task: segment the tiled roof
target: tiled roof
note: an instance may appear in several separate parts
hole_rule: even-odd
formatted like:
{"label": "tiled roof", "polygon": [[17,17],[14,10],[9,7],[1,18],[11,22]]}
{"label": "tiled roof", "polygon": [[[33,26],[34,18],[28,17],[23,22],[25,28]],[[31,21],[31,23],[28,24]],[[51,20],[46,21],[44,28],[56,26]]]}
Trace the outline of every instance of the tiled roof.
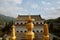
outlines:
{"label": "tiled roof", "polygon": [[[17,20],[26,20],[27,19],[29,15],[22,15],[18,15]],[[42,20],[41,16],[39,15],[30,15],[30,16],[36,20]]]}

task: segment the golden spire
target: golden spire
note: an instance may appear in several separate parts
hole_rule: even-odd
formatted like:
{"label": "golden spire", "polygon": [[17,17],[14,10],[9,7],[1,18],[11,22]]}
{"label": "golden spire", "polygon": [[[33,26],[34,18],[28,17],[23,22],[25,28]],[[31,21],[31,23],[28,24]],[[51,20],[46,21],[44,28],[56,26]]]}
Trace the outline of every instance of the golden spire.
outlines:
{"label": "golden spire", "polygon": [[15,27],[16,26],[12,25],[11,35],[10,36],[10,40],[16,40],[15,31]]}
{"label": "golden spire", "polygon": [[48,24],[45,23],[44,26],[44,31],[43,40],[49,40],[49,33],[48,28]]}
{"label": "golden spire", "polygon": [[33,40],[34,38],[34,32],[33,34],[32,30],[34,26],[33,21],[34,21],[31,17],[30,15],[27,19],[27,22],[26,27],[28,31],[27,33],[26,31],[26,39],[29,40]]}
{"label": "golden spire", "polygon": [[34,19],[32,19],[30,13],[28,15],[27,22],[30,21],[32,21],[33,23]]}

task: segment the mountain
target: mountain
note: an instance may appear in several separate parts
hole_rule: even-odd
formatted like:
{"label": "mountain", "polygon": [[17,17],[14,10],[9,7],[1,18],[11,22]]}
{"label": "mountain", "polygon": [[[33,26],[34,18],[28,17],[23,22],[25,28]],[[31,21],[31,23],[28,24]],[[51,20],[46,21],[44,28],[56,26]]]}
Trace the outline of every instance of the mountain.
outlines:
{"label": "mountain", "polygon": [[7,16],[0,14],[0,24],[3,24],[4,22],[8,22],[12,20],[15,20],[15,18]]}

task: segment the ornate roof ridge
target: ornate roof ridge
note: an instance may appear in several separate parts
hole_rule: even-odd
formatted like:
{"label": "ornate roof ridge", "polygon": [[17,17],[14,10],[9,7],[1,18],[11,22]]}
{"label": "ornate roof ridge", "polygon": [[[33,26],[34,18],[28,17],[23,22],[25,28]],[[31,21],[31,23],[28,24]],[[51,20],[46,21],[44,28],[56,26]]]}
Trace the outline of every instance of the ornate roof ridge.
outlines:
{"label": "ornate roof ridge", "polygon": [[[20,16],[30,16],[28,15],[17,15]],[[35,15],[30,15],[33,16],[39,16],[41,15],[37,15],[33,14]]]}

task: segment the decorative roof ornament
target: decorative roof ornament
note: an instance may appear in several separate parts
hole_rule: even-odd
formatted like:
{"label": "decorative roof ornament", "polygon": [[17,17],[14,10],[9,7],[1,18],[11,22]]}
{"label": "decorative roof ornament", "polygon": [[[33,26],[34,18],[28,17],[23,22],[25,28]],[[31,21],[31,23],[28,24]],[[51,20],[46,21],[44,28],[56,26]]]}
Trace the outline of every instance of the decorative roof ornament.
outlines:
{"label": "decorative roof ornament", "polygon": [[34,21],[36,19],[32,19],[30,13],[29,14],[27,20],[29,22]]}

